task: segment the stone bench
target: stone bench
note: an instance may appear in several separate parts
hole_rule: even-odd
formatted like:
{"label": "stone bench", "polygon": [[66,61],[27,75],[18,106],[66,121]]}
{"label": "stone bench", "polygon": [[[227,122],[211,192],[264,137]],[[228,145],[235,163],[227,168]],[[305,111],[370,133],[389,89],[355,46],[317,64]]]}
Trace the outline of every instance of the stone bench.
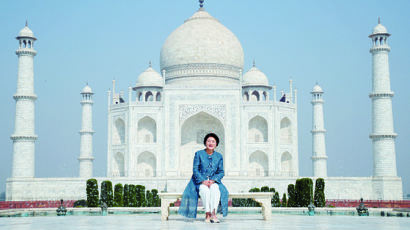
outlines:
{"label": "stone bench", "polygon": [[[252,199],[261,205],[263,218],[265,220],[270,220],[271,218],[271,200],[274,194],[271,192],[256,192],[252,193],[231,193],[229,194],[229,198],[250,198]],[[170,213],[169,208],[171,203],[173,203],[179,199],[182,198],[182,193],[160,193],[158,194],[161,200],[161,217],[162,221],[167,221]]]}

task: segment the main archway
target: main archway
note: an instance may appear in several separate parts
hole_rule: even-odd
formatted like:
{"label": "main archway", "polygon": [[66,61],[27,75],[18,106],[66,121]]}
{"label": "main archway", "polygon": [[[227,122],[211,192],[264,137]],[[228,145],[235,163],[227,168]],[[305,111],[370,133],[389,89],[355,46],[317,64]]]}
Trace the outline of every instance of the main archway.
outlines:
{"label": "main archway", "polygon": [[192,169],[193,159],[195,152],[199,150],[204,149],[203,140],[206,134],[212,132],[216,134],[219,138],[221,140],[216,150],[217,151],[224,155],[225,146],[224,141],[225,140],[224,133],[224,128],[222,123],[215,117],[205,112],[200,112],[190,117],[184,121],[181,127],[181,134],[180,132],[181,139],[179,151],[179,172],[181,176],[187,176],[192,175]]}

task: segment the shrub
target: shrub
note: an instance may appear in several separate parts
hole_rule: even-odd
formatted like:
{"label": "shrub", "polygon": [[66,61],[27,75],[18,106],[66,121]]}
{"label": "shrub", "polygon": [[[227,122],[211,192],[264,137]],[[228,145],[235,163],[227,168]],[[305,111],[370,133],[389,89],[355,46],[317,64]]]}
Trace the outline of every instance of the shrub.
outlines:
{"label": "shrub", "polygon": [[103,202],[107,204],[107,207],[112,207],[113,205],[113,193],[112,182],[107,180],[101,183],[101,191],[100,200],[102,204]]}
{"label": "shrub", "polygon": [[[248,197],[246,207],[261,207],[261,205],[255,201],[249,198]],[[249,192],[258,192],[262,191],[260,189],[255,187],[255,188],[250,189]]]}
{"label": "shrub", "polygon": [[274,202],[273,203],[273,207],[280,207],[281,204],[280,203],[279,193],[277,192],[276,191],[273,197]]}
{"label": "shrub", "polygon": [[308,178],[302,178],[296,180],[295,190],[296,196],[296,203],[298,207],[307,207],[313,200],[313,183],[312,179]]}
{"label": "shrub", "polygon": [[264,186],[262,187],[261,187],[260,191],[263,192],[269,192],[269,187],[268,186]]}
{"label": "shrub", "polygon": [[86,183],[87,202],[87,206],[90,207],[98,207],[99,199],[98,183],[96,179],[88,179]]}
{"label": "shrub", "polygon": [[152,189],[151,191],[153,199],[153,206],[156,207],[160,207],[161,205],[161,201],[159,196],[158,195],[158,190],[156,189]]}
{"label": "shrub", "polygon": [[137,201],[136,186],[134,185],[129,185],[129,192],[128,203],[128,207],[137,207]]}
{"label": "shrub", "polygon": [[153,202],[153,198],[152,194],[150,190],[147,190],[146,193],[146,206],[149,207],[154,207]]}
{"label": "shrub", "polygon": [[145,193],[145,186],[139,185],[137,185],[136,188],[136,195],[137,203],[137,207],[145,207],[147,206],[146,202]]}
{"label": "shrub", "polygon": [[325,183],[323,178],[318,178],[315,183],[314,201],[314,205],[317,207],[325,207],[326,204],[324,191],[325,187]]}
{"label": "shrub", "polygon": [[83,199],[79,200],[78,200],[74,202],[73,207],[77,208],[86,207],[87,207],[87,201]]}
{"label": "shrub", "polygon": [[129,185],[127,184],[125,184],[123,190],[123,206],[125,207],[129,207]]}
{"label": "shrub", "polygon": [[296,201],[295,186],[293,184],[289,184],[287,189],[289,198],[288,201],[288,207],[297,207],[296,205]]}
{"label": "shrub", "polygon": [[285,192],[282,197],[281,207],[282,206],[283,207],[287,207],[287,197]]}
{"label": "shrub", "polygon": [[[272,192],[274,195],[276,191],[275,192],[275,188],[269,188],[269,192]],[[271,202],[271,206],[274,207],[274,197],[272,197]]]}
{"label": "shrub", "polygon": [[114,192],[114,199],[113,206],[116,207],[122,207],[124,206],[123,197],[123,187],[121,183],[119,183],[115,185]]}

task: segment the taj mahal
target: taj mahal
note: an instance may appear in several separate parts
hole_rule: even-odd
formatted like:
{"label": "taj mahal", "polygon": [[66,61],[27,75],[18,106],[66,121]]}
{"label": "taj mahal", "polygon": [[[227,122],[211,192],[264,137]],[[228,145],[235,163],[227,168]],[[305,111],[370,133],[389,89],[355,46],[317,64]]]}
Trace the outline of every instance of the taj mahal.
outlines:
{"label": "taj mahal", "polygon": [[[115,183],[144,185],[149,189],[172,192],[182,192],[190,178],[194,153],[203,147],[203,137],[210,132],[216,133],[222,141],[216,150],[223,155],[225,176],[223,180],[230,192],[246,192],[251,188],[267,185],[282,193],[286,192],[288,184],[294,184],[299,175],[298,146],[298,104],[297,91],[290,80],[288,90],[277,92],[276,85],[270,85],[267,77],[254,62],[250,69],[244,69],[244,53],[239,39],[226,27],[207,12],[201,3],[199,10],[171,33],[163,44],[160,55],[160,69],[156,70],[149,64],[146,70],[140,74],[131,88],[117,91],[114,80],[112,89],[107,94],[108,110],[107,169],[105,177],[93,177],[93,89],[87,84],[81,91],[82,122],[80,132],[79,175],[74,178],[39,178],[34,175],[34,163],[36,139],[34,113],[35,109],[34,64],[36,38],[27,24],[16,37],[18,62],[17,91],[13,97],[16,101],[15,128],[11,138],[13,145],[12,175],[6,181],[6,200],[12,201],[31,200],[77,200],[86,198],[86,179],[95,178],[100,182],[108,179]],[[369,177],[328,177],[324,119],[324,90],[317,84],[312,84],[312,155],[313,179],[321,177],[326,181],[326,199],[335,199],[402,200],[402,180],[397,175],[395,145],[396,134],[393,127],[392,102],[393,93],[390,88],[388,31],[379,21],[369,36],[371,43],[370,52],[373,58],[372,91],[369,95],[372,106],[372,131],[370,137],[373,148],[373,175]]]}

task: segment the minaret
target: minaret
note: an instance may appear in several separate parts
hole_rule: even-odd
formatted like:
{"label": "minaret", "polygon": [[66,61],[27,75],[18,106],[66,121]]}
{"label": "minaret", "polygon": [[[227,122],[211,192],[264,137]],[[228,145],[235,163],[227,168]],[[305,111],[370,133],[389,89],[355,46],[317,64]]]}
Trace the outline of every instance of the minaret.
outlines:
{"label": "minaret", "polygon": [[324,92],[320,86],[316,84],[311,92],[312,96],[312,100],[311,102],[313,107],[312,126],[312,154],[313,176],[316,177],[323,177],[321,178],[327,177],[327,161],[325,139],[325,135],[326,131],[324,127],[323,105],[324,101],[322,96]]}
{"label": "minaret", "polygon": [[372,91],[369,96],[372,101],[372,132],[370,135],[373,145],[373,177],[393,177],[397,176],[396,164],[395,139],[397,135],[394,131],[393,123],[392,102],[393,93],[390,88],[389,57],[390,48],[387,42],[387,39],[390,35],[385,27],[380,24],[380,17],[378,25],[373,28],[373,33],[368,37],[372,39],[372,48],[369,50],[372,55]]}
{"label": "minaret", "polygon": [[37,53],[34,49],[34,43],[37,39],[35,38],[33,32],[28,28],[27,21],[25,26],[16,38],[19,42],[19,47],[16,52],[18,59],[17,93],[13,97],[16,102],[15,127],[14,132],[11,138],[13,141],[13,155],[12,178],[30,177],[34,177],[35,155],[35,142],[37,138],[35,131],[35,101],[37,97],[34,92],[34,73],[33,69],[34,65],[34,57]]}
{"label": "minaret", "polygon": [[80,156],[78,159],[80,164],[79,167],[79,176],[82,178],[91,178],[93,174],[93,159],[94,161],[93,152],[93,144],[92,137],[94,132],[92,128],[92,107],[93,103],[92,98],[93,93],[91,88],[87,85],[83,89],[81,93],[82,97],[81,106],[82,104],[82,127],[79,133],[81,137],[80,152]]}

